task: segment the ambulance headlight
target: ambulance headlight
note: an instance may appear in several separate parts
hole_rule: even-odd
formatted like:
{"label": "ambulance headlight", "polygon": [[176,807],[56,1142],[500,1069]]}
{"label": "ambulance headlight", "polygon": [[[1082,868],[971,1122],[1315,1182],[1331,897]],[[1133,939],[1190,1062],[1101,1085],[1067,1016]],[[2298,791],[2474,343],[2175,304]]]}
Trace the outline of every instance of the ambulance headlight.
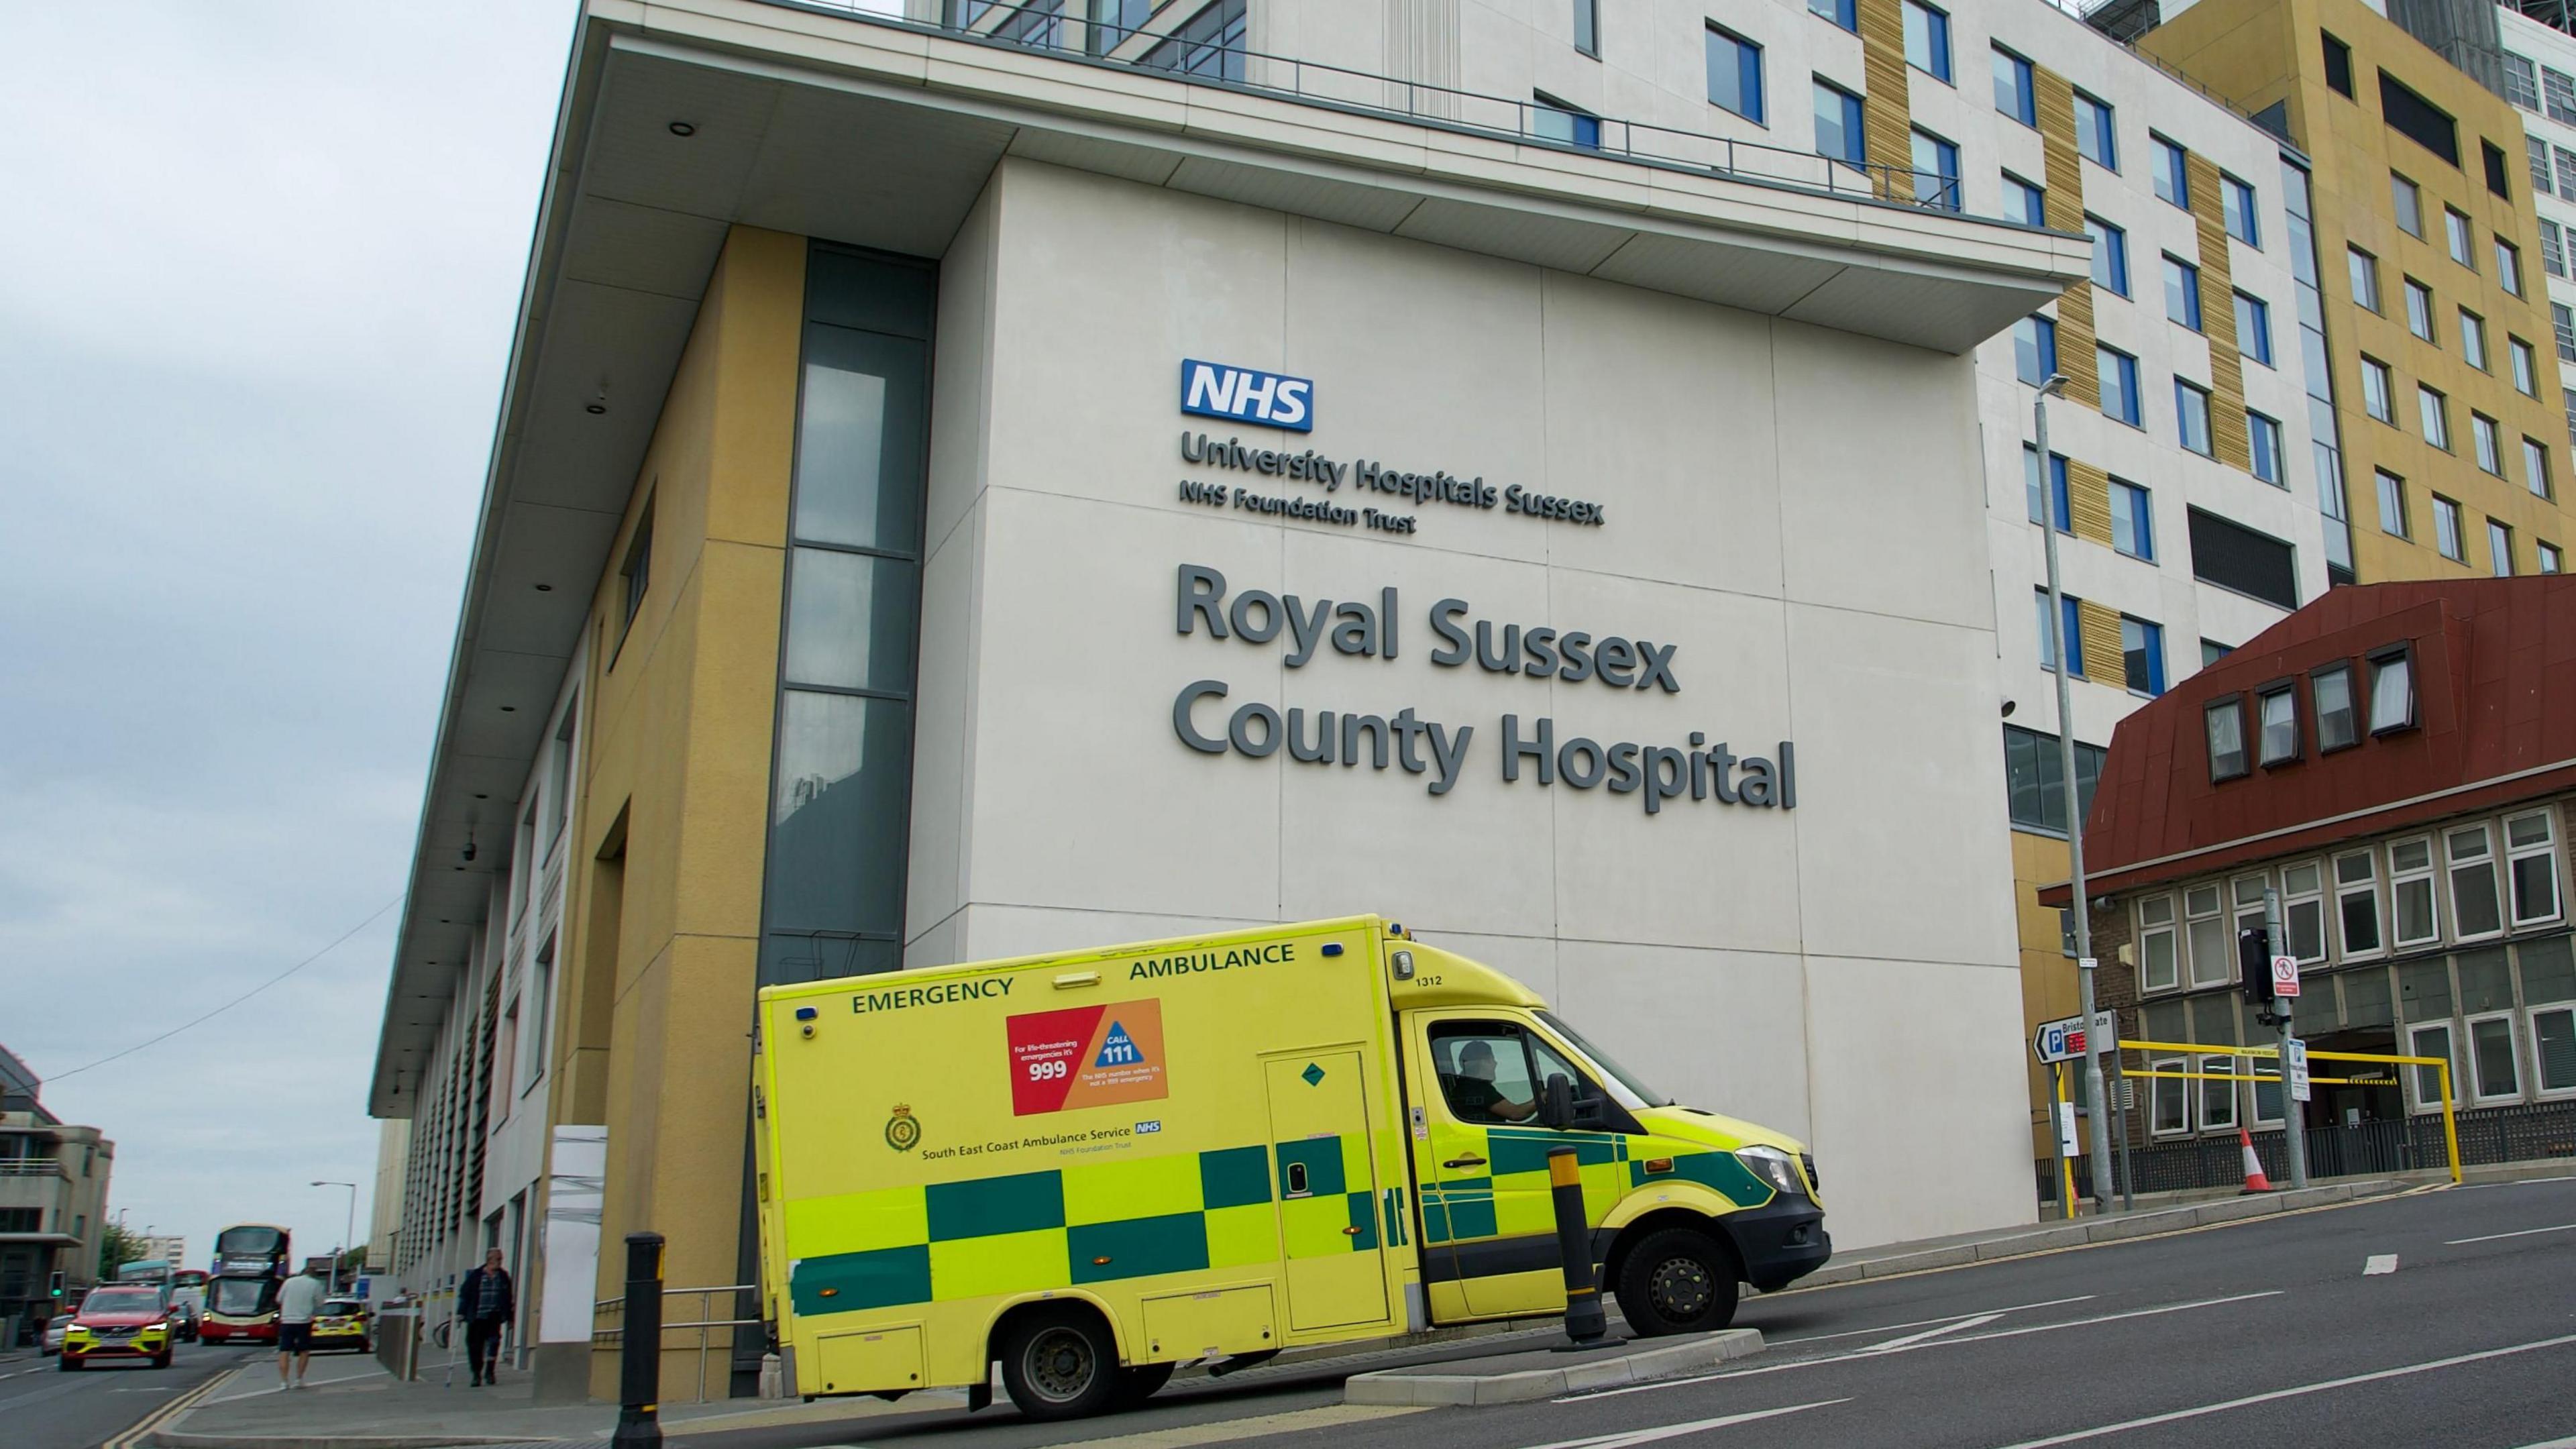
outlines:
{"label": "ambulance headlight", "polygon": [[1794,1160],[1786,1151],[1769,1146],[1757,1145],[1738,1150],[1735,1154],[1741,1163],[1757,1177],[1782,1194],[1804,1195],[1805,1188]]}

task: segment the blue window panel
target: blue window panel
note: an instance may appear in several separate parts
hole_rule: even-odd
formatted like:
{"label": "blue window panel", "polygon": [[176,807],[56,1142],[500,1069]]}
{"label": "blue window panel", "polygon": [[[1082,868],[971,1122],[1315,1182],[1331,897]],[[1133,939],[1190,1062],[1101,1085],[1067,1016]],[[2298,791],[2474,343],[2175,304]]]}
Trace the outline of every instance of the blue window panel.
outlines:
{"label": "blue window panel", "polygon": [[2283,473],[2281,424],[2266,415],[2249,411],[2248,416],[2250,445],[2253,477],[2276,486],[2287,486]]}
{"label": "blue window panel", "polygon": [[1820,79],[1814,83],[1813,99],[1817,154],[1858,166],[1867,160],[1860,98]]}
{"label": "blue window panel", "polygon": [[2151,497],[2148,490],[2120,480],[2113,480],[2109,486],[2113,544],[2118,552],[2147,561],[2155,559],[2151,511]]}
{"label": "blue window panel", "polygon": [[2249,184],[2233,177],[2224,177],[2222,185],[2225,226],[2229,236],[2258,249],[2262,246],[2259,215],[2254,188]]}
{"label": "blue window panel", "polygon": [[2073,97],[2078,147],[2081,155],[2113,171],[2119,170],[2114,107],[2077,91]]}
{"label": "blue window panel", "polygon": [[1709,101],[1723,109],[1760,124],[1766,120],[1761,46],[1711,25],[1706,28],[1706,68]]}
{"label": "blue window panel", "polygon": [[2268,366],[2275,362],[2269,317],[2268,304],[2261,299],[2237,292],[2235,300],[2239,352],[2249,359]]}
{"label": "blue window panel", "polygon": [[1962,210],[1959,153],[1956,145],[1918,130],[1911,133],[1914,196],[1920,205],[1955,212]]}
{"label": "blue window panel", "polygon": [[2154,190],[2159,198],[2187,210],[2190,205],[2188,171],[2185,152],[2183,148],[2161,137],[2150,137],[2155,153]]}
{"label": "blue window panel", "polygon": [[2121,296],[2129,296],[2130,286],[2126,234],[2122,228],[2088,215],[2084,223],[2086,232],[2093,242],[2092,278],[2095,283]]}
{"label": "blue window panel", "polygon": [[1857,0],[1807,0],[1809,11],[1848,31],[1857,31]]}
{"label": "blue window panel", "polygon": [[1537,137],[1596,151],[1600,145],[1600,119],[1541,93],[1535,93],[1531,111],[1531,134]]}
{"label": "blue window panel", "polygon": [[2052,629],[2048,592],[2037,588],[2034,592],[2039,660],[2044,669],[2054,670],[2056,645],[2060,637],[2065,640],[2069,678],[2086,677],[2080,619],[2080,601],[2072,595],[2062,595],[2062,628]]}
{"label": "blue window panel", "polygon": [[2205,456],[2213,456],[2208,393],[2177,376],[2175,383],[2178,435],[2179,441],[2186,449]]}
{"label": "blue window panel", "polygon": [[2046,227],[2044,190],[2007,173],[2003,176],[2004,216],[2037,227]]}
{"label": "blue window panel", "polygon": [[1953,80],[1950,19],[1947,13],[1917,0],[1903,0],[1903,31],[1907,60],[1910,65],[1946,83]]}
{"label": "blue window panel", "polygon": [[2032,63],[2023,57],[1997,47],[1992,53],[1995,105],[1998,110],[2027,126],[2036,127],[2035,89]]}
{"label": "blue window panel", "polygon": [[2142,412],[2138,384],[2138,366],[2136,358],[2112,348],[2102,347],[2096,349],[2102,411],[2105,415],[2134,426],[2142,425]]}
{"label": "blue window panel", "polygon": [[2159,624],[2123,616],[2122,621],[2123,663],[2126,686],[2131,690],[2153,696],[2165,692],[2165,680],[2162,630]]}
{"label": "blue window panel", "polygon": [[1597,58],[1599,54],[1598,28],[1599,24],[1598,0],[1572,0],[1574,43],[1576,49],[1584,55]]}
{"label": "blue window panel", "polygon": [[2034,313],[2017,323],[2014,330],[2014,344],[2017,375],[2020,381],[2036,387],[2058,371],[2057,334],[2055,321]]}
{"label": "blue window panel", "polygon": [[[2056,527],[2060,533],[2072,534],[2068,462],[2066,455],[2051,453],[2050,458],[2050,488]],[[2042,522],[2037,449],[2029,444],[2023,444],[2026,499],[2026,516],[2031,523]]]}
{"label": "blue window panel", "polygon": [[2169,319],[2194,331],[2204,331],[2200,286],[2200,275],[2197,267],[2167,255],[2163,259],[2163,272],[2166,304]]}

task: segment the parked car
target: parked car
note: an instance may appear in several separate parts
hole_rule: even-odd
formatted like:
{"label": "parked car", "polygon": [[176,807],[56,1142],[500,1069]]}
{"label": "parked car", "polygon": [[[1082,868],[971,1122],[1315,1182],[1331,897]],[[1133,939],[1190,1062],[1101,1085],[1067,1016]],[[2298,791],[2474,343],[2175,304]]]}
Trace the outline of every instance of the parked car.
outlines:
{"label": "parked car", "polygon": [[142,1358],[157,1369],[169,1367],[174,1350],[168,1300],[158,1286],[119,1283],[93,1289],[72,1319],[63,1340],[57,1367],[64,1372],[76,1371],[95,1359]]}
{"label": "parked car", "polygon": [[47,1322],[41,1333],[40,1354],[49,1357],[59,1353],[73,1316],[68,1313],[58,1314]]}
{"label": "parked car", "polygon": [[367,1301],[351,1297],[327,1298],[320,1306],[312,1327],[312,1347],[315,1353],[330,1349],[346,1348],[364,1354],[370,1351],[369,1315]]}

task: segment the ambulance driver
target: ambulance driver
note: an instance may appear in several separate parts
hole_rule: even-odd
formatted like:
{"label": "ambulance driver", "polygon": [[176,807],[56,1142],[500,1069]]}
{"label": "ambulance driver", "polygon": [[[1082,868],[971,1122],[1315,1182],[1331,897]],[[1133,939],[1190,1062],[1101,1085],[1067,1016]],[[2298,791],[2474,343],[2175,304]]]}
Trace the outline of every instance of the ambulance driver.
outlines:
{"label": "ambulance driver", "polygon": [[1451,1109],[1463,1123],[1526,1122],[1536,1113],[1536,1101],[1518,1102],[1511,1099],[1496,1082],[1497,1061],[1493,1044],[1485,1039],[1470,1039],[1461,1046],[1457,1055],[1458,1073],[1444,1074],[1443,1088]]}

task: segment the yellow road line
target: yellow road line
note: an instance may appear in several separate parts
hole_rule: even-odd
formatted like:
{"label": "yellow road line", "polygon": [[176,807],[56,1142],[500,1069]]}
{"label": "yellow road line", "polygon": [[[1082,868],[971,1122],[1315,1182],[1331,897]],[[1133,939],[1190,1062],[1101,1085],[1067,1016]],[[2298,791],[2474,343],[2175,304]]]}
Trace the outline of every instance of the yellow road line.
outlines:
{"label": "yellow road line", "polygon": [[1423,1411],[1417,1406],[1372,1406],[1333,1404],[1306,1409],[1247,1418],[1218,1421],[1068,1443],[1058,1449],[1181,1449],[1304,1430],[1345,1425]]}
{"label": "yellow road line", "polygon": [[159,1408],[123,1432],[106,1440],[101,1449],[140,1449],[150,1435],[164,1424],[191,1409],[211,1394],[214,1389],[234,1377],[241,1370],[233,1369],[212,1374],[199,1385]]}

